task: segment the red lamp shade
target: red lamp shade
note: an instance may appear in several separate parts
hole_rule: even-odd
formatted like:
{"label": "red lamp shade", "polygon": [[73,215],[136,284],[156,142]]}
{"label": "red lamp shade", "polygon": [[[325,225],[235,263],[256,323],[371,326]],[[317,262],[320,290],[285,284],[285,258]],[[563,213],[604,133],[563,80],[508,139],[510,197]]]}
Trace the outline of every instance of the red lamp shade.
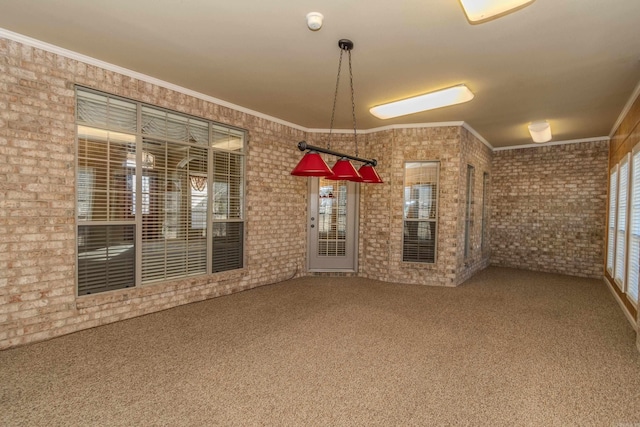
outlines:
{"label": "red lamp shade", "polygon": [[358,171],[362,178],[362,182],[367,183],[384,183],[380,177],[372,164],[367,163],[360,167]]}
{"label": "red lamp shade", "polygon": [[291,175],[298,176],[310,176],[327,177],[332,175],[333,173],[327,164],[322,158],[318,152],[314,151],[308,151],[300,161],[296,167],[292,170]]}
{"label": "red lamp shade", "polygon": [[335,164],[332,169],[333,175],[325,177],[326,179],[335,180],[345,180],[357,182],[362,182],[362,178],[351,162],[345,157],[341,157]]}

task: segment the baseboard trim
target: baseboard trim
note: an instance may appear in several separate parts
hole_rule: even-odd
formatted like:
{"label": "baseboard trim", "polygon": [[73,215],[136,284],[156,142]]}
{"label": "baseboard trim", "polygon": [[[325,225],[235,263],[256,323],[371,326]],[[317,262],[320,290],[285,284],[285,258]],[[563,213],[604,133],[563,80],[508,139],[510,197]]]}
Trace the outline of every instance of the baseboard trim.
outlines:
{"label": "baseboard trim", "polygon": [[[624,303],[618,294],[613,287],[614,285],[605,277],[603,277],[603,280],[606,284],[608,288],[620,306],[625,316],[631,324],[637,334],[638,332],[638,328],[637,321],[633,317],[626,307]],[[640,352],[640,342],[636,340],[637,345]]]}

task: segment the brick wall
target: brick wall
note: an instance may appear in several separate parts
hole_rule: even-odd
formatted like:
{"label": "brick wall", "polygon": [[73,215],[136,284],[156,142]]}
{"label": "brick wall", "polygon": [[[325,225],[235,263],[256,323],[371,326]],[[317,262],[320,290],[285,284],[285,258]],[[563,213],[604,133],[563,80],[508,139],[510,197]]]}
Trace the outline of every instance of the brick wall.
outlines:
{"label": "brick wall", "polygon": [[[406,283],[448,286],[457,284],[456,264],[458,251],[457,240],[459,213],[459,182],[461,159],[460,135],[461,126],[399,129],[370,136],[372,156],[381,160],[380,172],[387,181],[381,188],[366,189],[372,193],[365,202],[365,210],[369,211],[383,222],[388,219],[388,224],[382,224],[371,229],[363,228],[361,232],[365,241],[375,240],[378,246],[376,250],[369,246],[365,257],[372,263],[379,262],[381,267],[376,270],[364,272],[366,276],[376,278],[371,273],[375,271],[383,276],[382,280]],[[404,165],[406,161],[440,161],[438,200],[437,251],[435,264],[410,263],[402,261],[403,217],[404,207]],[[376,207],[380,193],[387,191],[388,217],[381,212],[386,206]],[[381,151],[375,152],[374,141]]]}
{"label": "brick wall", "polygon": [[[295,146],[303,138],[316,145],[326,146],[327,134],[310,133],[132,77],[10,40],[0,39],[0,349],[11,347],[113,322],[306,274],[306,224],[308,180],[289,175],[302,154]],[[75,143],[75,84],[211,120],[247,130],[245,268],[238,270],[76,298]],[[472,260],[461,260],[460,235],[464,233],[464,174],[467,162],[477,163],[476,200],[480,201],[481,172],[488,168],[489,151],[461,126],[382,130],[359,135],[359,156],[379,159],[377,169],[385,184],[360,186],[359,275],[394,282],[454,286],[485,265],[485,252],[478,252],[479,226],[474,227]],[[402,262],[404,161],[433,160],[440,161],[437,260],[433,265]],[[333,134],[332,149],[355,154],[352,134]],[[481,205],[477,202],[474,216]]]}
{"label": "brick wall", "polygon": [[[487,189],[485,193],[489,200],[491,171],[493,151],[466,129],[461,128],[461,161],[459,183],[460,204],[458,210],[458,238],[457,245],[458,249],[456,268],[457,275],[456,284],[462,283],[478,271],[488,266],[491,254],[490,247],[490,218],[487,214],[490,210],[490,204],[488,199],[485,208],[485,215],[483,219],[483,175],[487,173]],[[474,166],[474,181],[471,216],[472,224],[470,235],[470,250],[466,259],[464,255],[465,239],[465,228],[467,181],[467,165]],[[484,235],[482,224],[485,220]]]}
{"label": "brick wall", "polygon": [[607,183],[608,141],[599,141],[498,151],[494,153],[491,184],[491,264],[495,265],[597,278],[603,275],[603,254],[607,196]]}
{"label": "brick wall", "polygon": [[[377,171],[385,183],[360,186],[359,276],[401,283],[453,286],[461,283],[488,265],[490,252],[488,244],[483,252],[480,246],[481,241],[482,173],[490,171],[492,150],[461,126],[431,127],[375,131],[359,136],[359,156],[378,159]],[[437,252],[435,265],[402,262],[403,217],[404,207],[404,162],[421,161],[440,161]],[[478,218],[472,230],[473,249],[469,259],[464,260],[464,196],[466,192],[466,164],[473,164],[476,168],[474,215]],[[332,136],[331,149],[347,153],[356,153],[352,134],[339,133]],[[309,144],[327,146],[327,134],[312,134],[307,136]]]}
{"label": "brick wall", "polygon": [[[302,131],[221,106],[137,79],[5,39],[0,39],[0,349],[44,339],[63,334],[285,279],[303,271],[305,258],[304,221],[291,221],[305,216],[306,209],[306,189],[289,173],[300,158],[294,145],[306,135]],[[179,111],[248,130],[246,202],[247,212],[246,269],[77,298],[75,287],[75,99],[74,88],[76,84]]]}
{"label": "brick wall", "polygon": [[[359,247],[360,251],[359,258],[360,268],[362,276],[380,280],[394,280],[390,275],[390,237],[392,233],[402,233],[402,229],[392,228],[391,220],[393,213],[391,206],[391,197],[392,191],[396,191],[396,186],[392,186],[391,162],[394,136],[394,131],[389,130],[367,134],[364,154],[368,158],[375,158],[378,162],[376,169],[382,180],[383,184],[361,185],[360,224],[361,222]],[[398,209],[397,204],[394,209]]]}

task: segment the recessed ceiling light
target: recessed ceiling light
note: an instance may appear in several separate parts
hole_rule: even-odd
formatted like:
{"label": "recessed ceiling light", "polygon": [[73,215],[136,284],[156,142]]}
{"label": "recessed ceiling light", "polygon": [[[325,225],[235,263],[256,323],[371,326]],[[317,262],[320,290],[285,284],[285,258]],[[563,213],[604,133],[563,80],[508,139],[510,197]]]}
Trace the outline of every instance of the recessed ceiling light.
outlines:
{"label": "recessed ceiling light", "polygon": [[536,0],[460,0],[468,20],[473,23],[480,23],[515,10],[527,6]]}
{"label": "recessed ceiling light", "polygon": [[466,102],[474,98],[474,94],[463,84],[433,92],[377,106],[370,109],[371,114],[381,119],[387,119],[414,113],[443,107]]}
{"label": "recessed ceiling light", "polygon": [[533,122],[527,126],[530,133],[533,141],[537,143],[542,143],[550,141],[552,137],[550,125],[547,121],[539,121],[537,122]]}

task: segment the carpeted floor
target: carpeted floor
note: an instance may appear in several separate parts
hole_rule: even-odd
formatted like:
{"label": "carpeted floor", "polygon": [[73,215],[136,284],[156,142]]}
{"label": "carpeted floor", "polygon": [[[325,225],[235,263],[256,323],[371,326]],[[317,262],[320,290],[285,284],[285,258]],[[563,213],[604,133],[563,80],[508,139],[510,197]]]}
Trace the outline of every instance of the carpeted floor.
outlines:
{"label": "carpeted floor", "polygon": [[0,425],[92,426],[182,425],[203,426],[309,426],[464,426],[640,426],[640,355],[635,346],[635,333],[602,281],[490,267],[457,289],[383,283],[359,278],[301,278],[93,329],[45,342],[0,352]]}

